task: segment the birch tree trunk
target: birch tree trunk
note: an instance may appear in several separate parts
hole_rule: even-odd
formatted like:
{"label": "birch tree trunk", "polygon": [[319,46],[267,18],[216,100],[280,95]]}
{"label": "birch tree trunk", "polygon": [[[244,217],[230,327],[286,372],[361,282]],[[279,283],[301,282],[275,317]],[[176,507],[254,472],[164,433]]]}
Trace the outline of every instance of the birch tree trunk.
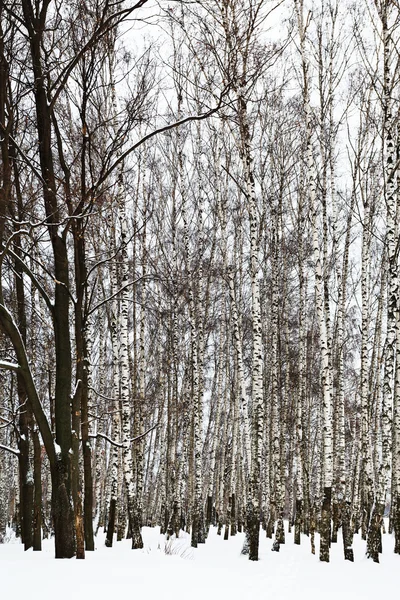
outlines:
{"label": "birch tree trunk", "polygon": [[362,322],[361,329],[362,333],[361,348],[361,413],[362,415],[361,424],[361,499],[362,533],[363,539],[366,539],[366,533],[373,501],[373,484],[372,461],[370,443],[369,383],[368,375],[369,371],[368,348],[369,318],[369,280],[368,276],[369,270],[370,236],[371,238],[370,229],[371,224],[369,200],[367,198],[364,202],[363,236],[362,245],[361,289],[362,301]]}
{"label": "birch tree trunk", "polygon": [[252,309],[252,425],[251,466],[247,507],[247,524],[249,544],[249,559],[257,562],[259,543],[261,462],[263,431],[263,420],[264,414],[262,376],[262,336],[261,313],[259,279],[259,257],[258,222],[254,174],[252,166],[251,143],[246,102],[243,94],[239,89],[238,100],[238,112],[240,123],[241,146],[242,158],[250,223],[250,262]]}
{"label": "birch tree trunk", "polygon": [[306,40],[306,26],[304,22],[303,7],[303,0],[295,0],[300,40],[300,47],[303,75],[303,101],[305,117],[306,141],[307,181],[310,201],[310,208],[312,215],[312,229],[314,256],[316,305],[319,328],[321,352],[321,371],[323,419],[323,496],[320,531],[321,536],[320,551],[320,561],[329,562],[329,550],[331,538],[331,506],[333,471],[332,393],[332,378],[330,356],[330,345],[327,326],[324,297],[324,274],[319,244],[318,229],[318,208],[316,194],[317,190],[316,167],[313,154],[312,133],[312,118],[309,85],[309,64],[307,60],[305,44]]}
{"label": "birch tree trunk", "polygon": [[301,187],[298,202],[298,228],[299,232],[298,253],[299,285],[299,336],[298,340],[299,346],[298,372],[299,383],[296,398],[296,497],[294,543],[300,545],[301,541],[301,532],[303,520],[304,506],[304,448],[305,444],[303,426],[306,390],[306,372],[307,366],[306,362],[307,352],[306,321],[306,310],[307,284],[304,269],[304,239],[306,234],[305,219],[304,193]]}
{"label": "birch tree trunk", "polygon": [[[117,296],[115,296],[112,302],[110,313],[110,322],[113,370],[113,395],[114,401],[112,405],[112,416],[111,439],[118,444],[120,444],[121,434],[121,417],[119,397],[120,397],[120,351],[118,319],[119,309],[119,305]],[[120,451],[118,446],[112,445],[110,449],[110,501],[108,517],[107,532],[105,543],[106,547],[112,547],[117,517],[118,485],[120,462]],[[111,270],[110,274],[111,282],[111,288],[113,295],[118,289],[119,281],[116,260],[111,263]],[[112,225],[111,229],[114,242],[113,246],[115,250],[115,229]]]}
{"label": "birch tree trunk", "polygon": [[382,546],[381,537],[381,532],[391,465],[391,437],[393,394],[395,390],[395,368],[397,328],[396,314],[399,304],[398,276],[395,222],[397,209],[396,204],[396,193],[397,175],[395,141],[395,130],[393,121],[391,92],[392,86],[391,67],[392,41],[388,21],[390,17],[389,8],[389,2],[384,1],[381,7],[380,16],[382,24],[383,52],[384,57],[383,72],[384,156],[384,186],[386,209],[386,239],[388,266],[388,289],[387,330],[385,364],[381,421],[382,433],[382,450],[374,505],[369,525],[367,544],[367,556],[378,562]]}
{"label": "birch tree trunk", "polygon": [[[119,337],[120,390],[121,412],[121,429],[122,459],[127,499],[127,510],[130,530],[132,537],[132,549],[143,548],[143,543],[140,531],[141,527],[135,494],[135,486],[131,445],[131,411],[129,353],[128,320],[130,295],[129,282],[128,247],[128,232],[126,211],[125,188],[122,166],[118,172],[116,199],[118,213],[119,233],[118,245],[119,249],[120,277],[121,288],[120,297],[120,311],[118,323]],[[114,46],[115,40],[111,38],[109,50],[111,92],[112,102],[112,118],[114,133],[118,133],[118,111],[115,84],[115,50]]]}
{"label": "birch tree trunk", "polygon": [[341,516],[344,554],[345,560],[354,561],[354,556],[352,546],[352,536],[350,520],[351,514],[350,506],[351,502],[350,498],[349,481],[346,468],[345,414],[344,366],[345,319],[345,313],[347,294],[347,283],[351,229],[356,193],[354,179],[350,206],[347,221],[342,267],[338,277],[338,300],[336,345],[337,349],[336,358],[337,369],[336,374],[337,383],[336,396],[336,411],[338,440],[337,449],[338,456],[337,460],[338,470],[336,488],[336,497],[339,504],[339,511]]}
{"label": "birch tree trunk", "polygon": [[184,177],[183,150],[179,130],[178,132],[178,142],[179,146],[178,155],[178,160],[180,176],[181,196],[181,211],[183,223],[183,228],[185,259],[188,283],[188,299],[191,351],[192,385],[193,429],[194,475],[194,500],[192,516],[191,543],[193,547],[197,547],[197,543],[205,543],[204,532],[202,497],[202,424],[200,421],[201,410],[200,403],[200,389],[198,355],[198,331],[196,321],[195,307],[189,238],[189,234],[187,208],[187,201]]}

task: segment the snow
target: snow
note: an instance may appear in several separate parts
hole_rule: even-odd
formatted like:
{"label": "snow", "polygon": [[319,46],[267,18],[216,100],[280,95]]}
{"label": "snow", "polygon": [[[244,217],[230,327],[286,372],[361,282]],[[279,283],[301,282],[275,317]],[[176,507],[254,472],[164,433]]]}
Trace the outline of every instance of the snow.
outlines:
{"label": "snow", "polygon": [[384,535],[384,549],[379,565],[365,558],[365,543],[356,535],[354,544],[355,560],[353,564],[343,560],[341,540],[332,545],[331,563],[320,563],[318,559],[318,536],[316,535],[316,556],[311,555],[309,538],[303,536],[301,546],[293,545],[293,534],[287,534],[287,543],[281,546],[279,553],[271,551],[272,540],[265,538],[262,531],[260,538],[260,561],[252,562],[240,554],[243,541],[243,533],[225,541],[212,529],[206,544],[194,549],[190,548],[190,537],[184,533],[180,539],[167,542],[157,529],[143,528],[144,549],[132,551],[130,539],[115,543],[112,549],[104,547],[104,535],[100,533],[96,541],[97,551],[86,554],[86,560],[54,560],[54,542],[45,540],[43,552],[24,551],[20,543],[0,544],[0,572],[8,575],[2,578],[2,597],[18,600],[25,591],[17,586],[22,572],[25,582],[29,582],[29,600],[42,600],[53,596],[60,600],[70,600],[78,589],[80,597],[100,600],[114,598],[144,597],[148,600],[170,600],[182,597],[192,600],[237,600],[278,598],[282,600],[331,600],[339,598],[343,600],[376,600],[397,592],[400,557],[393,554],[393,537]]}
{"label": "snow", "polygon": [[0,367],[1,369],[12,370],[17,370],[20,368],[18,364],[10,361],[5,361],[1,360],[0,363]]}
{"label": "snow", "polygon": [[29,469],[26,476],[26,483],[30,485],[34,485],[34,476],[33,472],[31,468],[29,468]]}

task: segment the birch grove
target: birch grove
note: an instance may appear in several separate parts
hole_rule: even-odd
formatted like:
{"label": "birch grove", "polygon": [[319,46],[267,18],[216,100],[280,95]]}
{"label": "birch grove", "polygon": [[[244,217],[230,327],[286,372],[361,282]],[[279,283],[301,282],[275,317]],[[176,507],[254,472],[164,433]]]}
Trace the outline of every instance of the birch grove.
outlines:
{"label": "birch grove", "polygon": [[0,385],[0,543],[17,534],[27,549],[40,550],[42,538],[54,536],[56,557],[85,558],[103,534],[107,548],[128,536],[134,549],[143,548],[142,527],[158,527],[169,541],[188,533],[193,549],[206,542],[212,526],[229,543],[229,537],[244,533],[243,555],[258,561],[260,535],[268,536],[272,550],[284,553],[288,543],[305,544],[324,562],[329,562],[332,544],[342,543],[344,560],[354,561],[353,537],[364,539],[366,557],[379,563],[384,530],[394,536],[391,550],[400,555],[400,297],[399,292],[400,140],[398,48],[400,16],[398,4],[389,0],[365,0],[366,10],[338,0],[207,0],[197,3],[79,1],[63,2],[0,2]]}

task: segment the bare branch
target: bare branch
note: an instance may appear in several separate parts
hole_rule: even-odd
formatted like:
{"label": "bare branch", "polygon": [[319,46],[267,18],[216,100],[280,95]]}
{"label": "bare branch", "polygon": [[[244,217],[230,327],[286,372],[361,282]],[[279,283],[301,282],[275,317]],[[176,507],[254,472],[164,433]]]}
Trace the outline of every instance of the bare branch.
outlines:
{"label": "bare branch", "polygon": [[197,115],[191,115],[167,125],[159,128],[147,134],[118,157],[115,161],[100,178],[96,184],[91,190],[91,194],[95,196],[95,189],[99,187],[112,173],[116,168],[119,165],[135,150],[149,140],[157,135],[171,130],[187,123],[199,121],[206,119],[215,114],[219,111],[223,104],[223,99],[228,93],[231,87],[230,82],[221,93],[217,105],[204,113],[201,113]]}
{"label": "bare branch", "polygon": [[20,453],[20,452],[18,449],[14,449],[9,447],[2,444],[0,444],[0,449],[8,452],[18,457]]}
{"label": "bare branch", "polygon": [[[96,433],[98,434],[92,434],[88,436],[89,438],[94,439],[98,438],[99,437],[104,439],[114,446],[119,448],[123,448],[124,446],[123,444],[116,442],[110,438],[110,437],[105,434],[101,433]],[[135,437],[130,440],[130,444],[140,440],[145,437],[149,433],[159,426],[159,423],[156,423],[156,424],[147,430],[147,431],[140,435]]]}

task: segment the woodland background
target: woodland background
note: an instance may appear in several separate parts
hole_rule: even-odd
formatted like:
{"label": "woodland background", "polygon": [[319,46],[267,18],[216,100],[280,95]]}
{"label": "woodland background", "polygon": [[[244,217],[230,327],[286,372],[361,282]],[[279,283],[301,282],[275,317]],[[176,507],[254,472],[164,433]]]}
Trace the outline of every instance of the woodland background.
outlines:
{"label": "woodland background", "polygon": [[56,557],[81,557],[94,548],[94,536],[100,527],[107,531],[106,546],[128,535],[134,548],[142,547],[141,527],[159,525],[168,538],[189,530],[193,547],[205,542],[211,524],[227,538],[245,529],[248,558],[258,560],[260,523],[277,550],[285,541],[283,519],[288,519],[297,545],[305,532],[315,553],[314,532],[321,534],[320,560],[329,561],[330,546],[342,528],[345,558],[353,561],[352,536],[359,531],[367,542],[367,555],[378,563],[384,515],[389,516],[395,552],[400,554],[400,343],[398,265],[399,243],[399,6],[396,0],[347,1],[268,0],[177,2],[111,2],[107,0],[0,1],[0,349],[0,543],[10,525],[21,535],[25,548],[40,549],[42,537],[55,536]]}

